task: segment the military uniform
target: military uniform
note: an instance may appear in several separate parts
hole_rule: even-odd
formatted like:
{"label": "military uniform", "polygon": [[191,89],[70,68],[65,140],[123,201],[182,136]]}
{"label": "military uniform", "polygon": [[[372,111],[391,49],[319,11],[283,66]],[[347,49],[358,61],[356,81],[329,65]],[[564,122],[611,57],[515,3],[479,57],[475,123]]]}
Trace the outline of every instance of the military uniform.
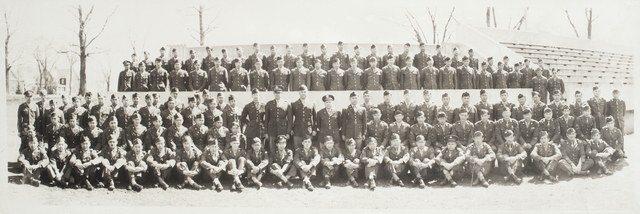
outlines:
{"label": "military uniform", "polygon": [[177,127],[173,125],[167,129],[166,132],[165,137],[166,147],[170,148],[174,151],[182,150],[183,146],[182,141],[182,139],[186,134],[188,130],[189,129],[183,126]]}
{"label": "military uniform", "polygon": [[425,139],[425,145],[428,147],[432,147],[433,143],[435,143],[436,139],[435,138],[435,134],[432,126],[426,122],[422,124],[418,123],[415,124],[410,127],[409,138],[409,144],[411,148],[417,147],[416,146],[416,137],[420,135],[422,135]]}
{"label": "military uniform", "polygon": [[232,107],[231,105],[227,105],[223,110],[223,114],[220,116],[222,116],[223,126],[231,130],[233,123],[236,122],[240,124],[240,128],[243,125],[240,120],[240,117],[242,113],[240,109],[237,107]]}
{"label": "military uniform", "polygon": [[67,122],[71,119],[72,115],[76,115],[77,117],[78,126],[83,127],[87,127],[88,125],[86,121],[87,116],[88,118],[88,113],[89,113],[85,108],[81,107],[71,107],[65,111],[65,119]]}
{"label": "military uniform", "polygon": [[79,126],[72,127],[68,124],[67,123],[60,131],[60,137],[63,137],[68,146],[69,149],[74,149],[79,147],[80,145],[84,140],[82,137],[82,133],[84,129]]}
{"label": "military uniform", "polygon": [[[177,57],[173,57],[169,59],[167,63],[167,67],[166,69],[170,74],[173,71],[175,71],[175,64],[180,62],[180,61]],[[180,68],[184,67],[183,66],[181,63]]]}
{"label": "military uniform", "polygon": [[169,86],[169,74],[165,69],[161,68],[159,69],[155,69],[150,72],[149,79],[149,90],[152,91],[166,91],[168,86]]}
{"label": "military uniform", "polygon": [[190,136],[192,139],[193,143],[198,149],[202,150],[204,149],[207,142],[208,127],[203,126],[194,125],[187,129],[186,135]]}
{"label": "military uniform", "polygon": [[298,91],[299,87],[302,85],[309,86],[310,84],[310,77],[309,72],[310,72],[307,68],[301,67],[303,68],[297,68],[297,67],[291,70],[290,79],[290,91]]}
{"label": "military uniform", "polygon": [[229,87],[230,91],[246,91],[249,84],[249,75],[247,71],[243,68],[233,68],[229,73]]}
{"label": "military uniform", "polygon": [[458,87],[457,89],[474,89],[475,87],[476,78],[475,75],[476,71],[472,68],[468,66],[463,65],[458,68],[456,72],[457,73]]}
{"label": "military uniform", "polygon": [[414,68],[415,67],[420,71],[422,71],[423,68],[427,67],[427,60],[430,57],[428,53],[425,52],[427,51],[421,51],[420,53],[416,54],[415,53],[413,64]]}
{"label": "military uniform", "polygon": [[189,84],[189,88],[195,91],[202,91],[199,89],[205,89],[208,84],[208,75],[206,71],[200,69],[198,70],[192,70],[189,75],[190,79]]}
{"label": "military uniform", "polygon": [[403,121],[399,123],[397,122],[390,123],[387,132],[387,140],[390,144],[391,140],[392,134],[398,134],[400,138],[401,143],[403,147],[409,148],[410,144],[410,137],[411,126],[407,123]]}
{"label": "military uniform", "polygon": [[18,133],[23,133],[29,126],[33,126],[36,127],[36,120],[39,116],[39,110],[38,106],[34,103],[27,104],[26,102],[21,104],[18,108],[18,114],[17,112],[18,117],[17,128]]}
{"label": "military uniform", "polygon": [[433,64],[436,69],[439,69],[445,66],[445,61],[444,63],[446,57],[439,52],[437,54],[433,56],[433,58],[434,64]]}
{"label": "military uniform", "polygon": [[493,84],[494,82],[494,87],[492,88],[499,89],[503,89],[508,88],[509,73],[508,73],[504,70],[498,70],[492,74]]}
{"label": "military uniform", "polygon": [[282,100],[271,100],[266,104],[265,109],[265,118],[267,126],[267,133],[269,137],[269,145],[271,151],[275,150],[276,145],[275,138],[280,135],[288,135],[291,129],[292,123],[291,124],[292,112],[291,105],[288,101]]}
{"label": "military uniform", "polygon": [[562,155],[562,160],[559,161],[559,166],[566,171],[571,171],[571,163],[578,165],[579,160],[583,160],[581,171],[587,170],[592,167],[594,163],[592,159],[586,159],[586,154],[585,147],[586,143],[577,139],[573,142],[569,141],[562,141],[560,148]]}
{"label": "military uniform", "polygon": [[435,134],[435,138],[436,140],[434,145],[433,146],[436,150],[437,151],[441,151],[439,150],[446,146],[445,137],[452,134],[453,132],[453,125],[447,122],[443,124],[437,123],[433,128]]}
{"label": "military uniform", "polygon": [[460,56],[455,55],[451,57],[451,67],[455,68],[453,69],[458,69],[459,67],[463,65],[462,60],[458,57]]}
{"label": "military uniform", "polygon": [[451,135],[456,135],[458,138],[458,146],[462,146],[466,147],[470,145],[473,141],[474,124],[471,122],[467,120],[468,121],[457,121],[453,124],[452,131]]}
{"label": "military uniform", "polygon": [[469,144],[465,155],[468,160],[472,160],[472,158],[483,159],[489,159],[481,165],[474,163],[469,162],[468,172],[473,173],[477,173],[477,171],[481,171],[484,176],[489,175],[493,167],[494,163],[493,161],[496,159],[496,155],[488,143],[481,143],[479,146],[474,143]]}
{"label": "military uniform", "polygon": [[615,127],[621,130],[625,130],[624,122],[624,118],[626,110],[626,102],[620,99],[611,99],[611,100],[607,102],[607,116],[612,116],[615,120]]}
{"label": "military uniform", "polygon": [[[52,109],[47,109],[44,111],[44,115],[42,117],[42,121],[40,125],[42,127],[41,130],[40,134],[44,135],[45,132],[46,134],[46,127],[50,124],[52,123],[51,118],[50,119],[51,114],[55,112],[58,117],[60,124],[66,124],[66,121],[64,117],[60,115],[64,115],[62,111],[61,110],[56,108],[57,109],[50,110]],[[99,123],[98,126],[100,125]]]}
{"label": "military uniform", "polygon": [[[519,121],[519,135],[520,139],[518,140],[520,144],[529,143],[533,142],[532,146],[538,143],[540,127],[538,122],[534,120],[529,121],[528,125],[527,123],[524,119]],[[531,150],[526,151],[530,153]]]}
{"label": "military uniform", "polygon": [[[559,78],[554,77],[550,77],[547,81],[547,92],[548,90],[551,94],[552,93],[556,90],[560,91],[563,95],[565,92],[565,86],[563,80]],[[553,96],[551,96],[550,99],[551,102],[553,100]]]}
{"label": "military uniform", "polygon": [[469,56],[469,62],[470,60],[469,66],[475,70],[479,70],[480,69],[478,59],[476,58],[471,57],[473,56]]}
{"label": "military uniform", "polygon": [[214,56],[211,55],[207,55],[206,57],[202,59],[202,70],[208,71],[212,68],[214,67]]}
{"label": "military uniform", "polygon": [[310,70],[314,69],[315,56],[314,55],[307,52],[304,52],[300,54],[299,57],[301,57],[303,62],[303,67],[304,67]]}
{"label": "military uniform", "polygon": [[[399,63],[397,57],[391,53],[389,53],[382,56],[382,66],[381,64],[383,71],[385,66],[386,67],[388,65],[393,65],[397,67]],[[390,60],[389,58],[390,56]]]}
{"label": "military uniform", "polygon": [[140,114],[141,121],[140,124],[141,124],[146,127],[150,127],[153,126],[153,125],[150,119],[152,118],[152,116],[158,115],[161,113],[160,112],[156,107],[152,106],[147,106],[140,108],[141,109],[137,112]]}
{"label": "military uniform", "polygon": [[348,54],[346,52],[342,51],[337,51],[336,53],[332,55],[331,60],[331,62],[334,62],[335,59],[339,59],[340,60],[340,64],[339,68],[343,70],[347,70],[350,66],[349,60],[350,58]]}
{"label": "military uniform", "polygon": [[150,81],[150,75],[148,72],[144,71],[139,71],[139,72],[135,74],[133,84],[133,91],[149,91],[150,85],[149,87]]}
{"label": "military uniform", "polygon": [[225,91],[229,88],[227,86],[229,82],[228,72],[227,71],[224,67],[221,66],[217,68],[216,67],[212,67],[209,71],[208,78],[209,76],[208,86],[209,84],[208,90],[213,92],[216,91]]}
{"label": "military uniform", "polygon": [[422,176],[432,175],[434,172],[435,167],[429,168],[424,168],[421,170],[414,166],[414,162],[415,160],[419,160],[421,162],[428,159],[429,160],[434,160],[435,158],[435,152],[433,148],[426,146],[422,148],[422,149],[417,147],[413,148],[409,151],[410,155],[409,164],[414,167],[411,168],[412,172],[416,174],[416,178],[422,178]]}
{"label": "military uniform", "polygon": [[440,70],[438,78],[439,82],[439,89],[457,89],[458,85],[456,70],[454,67],[444,65]]}
{"label": "military uniform", "polygon": [[186,60],[185,60],[183,64],[181,69],[188,71],[186,72],[191,72],[195,70],[195,61],[198,60],[194,58],[190,58]]}
{"label": "military uniform", "polygon": [[420,70],[414,67],[404,67],[400,72],[400,82],[401,86],[400,89],[418,90],[421,89],[421,83]]}
{"label": "military uniform", "polygon": [[118,78],[118,90],[119,92],[128,91],[133,91],[133,82],[135,74],[132,70],[124,70],[126,71],[121,71]]}
{"label": "military uniform", "polygon": [[132,123],[131,120],[131,116],[135,113],[137,113],[137,109],[134,108],[130,106],[124,107],[126,106],[122,106],[115,111],[115,115],[118,121],[118,127],[124,128],[128,126]]}
{"label": "military uniform", "polygon": [[[316,167],[319,162],[321,158],[317,148],[312,145],[309,149],[301,148],[297,149],[294,154],[293,163],[294,167],[289,171],[289,176],[296,176],[298,171],[302,177],[308,177],[316,175]],[[308,164],[313,165],[308,172],[305,172],[299,168],[304,164]]]}
{"label": "military uniform", "polygon": [[561,117],[563,115],[562,111],[564,105],[562,102],[558,101],[559,102],[550,102],[552,103],[546,106],[551,109],[553,113],[553,119]]}
{"label": "military uniform", "polygon": [[492,77],[492,74],[490,73],[486,70],[482,71],[480,71],[480,73],[476,75],[476,79],[475,88],[478,89],[489,89],[493,88],[494,85]]}
{"label": "military uniform", "polygon": [[614,149],[620,149],[624,150],[624,137],[622,131],[619,129],[614,127],[614,128],[603,127],[601,131],[602,135],[602,140],[603,140]]}
{"label": "military uniform", "polygon": [[[464,162],[465,156],[464,152],[461,148],[457,147],[451,151],[448,147],[444,147],[441,152],[440,152],[436,158],[436,163],[440,163],[444,162],[449,163],[453,163],[457,160],[461,160],[463,161],[458,162],[458,164],[452,167],[451,171],[454,173],[453,178],[459,178],[463,176],[464,166]],[[444,167],[441,167],[442,170],[445,170]]]}
{"label": "military uniform", "polygon": [[363,88],[363,82],[362,84],[364,74],[362,70],[358,68],[348,68],[344,73],[344,80],[345,90],[362,90]]}
{"label": "military uniform", "polygon": [[251,89],[257,89],[261,91],[267,91],[268,87],[269,89],[269,73],[262,69],[258,69],[260,70],[255,70],[250,73],[249,76],[249,81],[251,85]]}
{"label": "military uniform", "polygon": [[136,139],[140,139],[141,141],[145,140],[147,131],[147,128],[141,125],[136,126],[132,124],[132,125],[127,126],[125,130],[125,137],[127,141],[127,145],[124,149],[128,151],[132,150],[132,144]]}
{"label": "military uniform", "polygon": [[607,103],[605,99],[601,97],[597,98],[593,97],[587,101],[591,109],[591,113],[592,115],[596,120],[596,127],[600,128],[606,125],[605,119],[607,112]]}
{"label": "military uniform", "polygon": [[81,136],[81,137],[86,138],[88,138],[91,143],[90,148],[97,150],[99,150],[98,145],[100,145],[100,143],[99,141],[102,135],[103,131],[103,130],[97,127],[93,129],[91,129],[87,128],[82,131]]}
{"label": "military uniform", "polygon": [[585,105],[587,105],[587,103],[583,101],[582,102],[578,102],[576,101],[575,103],[570,105],[570,115],[577,118],[578,117],[582,115],[583,109],[582,107]]}
{"label": "military uniform", "polygon": [[513,131],[514,135],[514,139],[519,139],[519,122],[512,118],[503,118],[498,120],[495,124],[496,136],[497,146],[502,145],[506,140],[504,136],[507,129]]}
{"label": "military uniform", "polygon": [[261,138],[265,130],[265,117],[264,119],[265,113],[265,104],[261,102],[251,102],[246,105],[243,109],[240,119],[241,123],[245,125],[244,132],[247,138],[252,142],[252,139],[256,137]]}
{"label": "military uniform", "polygon": [[547,106],[546,104],[542,102],[537,102],[539,103],[534,103],[534,104],[531,110],[532,110],[532,119],[538,121],[539,121],[544,118],[544,109],[548,107]]}
{"label": "military uniform", "polygon": [[221,64],[222,67],[224,68],[228,71],[231,71],[229,70],[233,69],[234,65],[233,66],[232,60],[227,57],[224,57],[224,56],[220,58]]}
{"label": "military uniform", "polygon": [[402,69],[408,66],[406,62],[406,58],[411,56],[410,55],[408,52],[404,52],[398,55],[397,66],[398,66]]}
{"label": "military uniform", "polygon": [[558,144],[560,143],[560,132],[561,132],[559,124],[555,119],[547,120],[545,117],[538,122],[540,131],[546,131],[548,134],[549,138],[549,142],[552,142]]}
{"label": "military uniform", "polygon": [[378,122],[372,120],[367,123],[367,130],[366,134],[367,134],[366,138],[372,137],[376,139],[377,145],[377,147],[386,147],[388,144],[387,140],[389,136],[388,137],[388,133],[389,125],[385,122],[381,120]]}
{"label": "military uniform", "polygon": [[331,56],[330,56],[327,54],[323,53],[318,57],[321,61],[321,69],[327,71],[331,69],[332,69],[332,67]]}
{"label": "military uniform", "polygon": [[345,86],[344,84],[345,82],[345,71],[341,69],[330,69],[327,75],[327,82],[328,90],[340,90],[338,91],[344,90]]}
{"label": "military uniform", "polygon": [[595,128],[596,128],[595,119],[593,116],[589,115],[582,115],[578,117],[577,117],[575,121],[575,129],[577,134],[577,138],[584,141],[591,140],[591,130]]}
{"label": "military uniform", "polygon": [[546,104],[548,99],[547,98],[548,93],[547,92],[547,85],[548,79],[543,76],[536,76],[532,78],[531,82],[531,86],[533,89],[533,91],[535,91],[539,93],[540,95],[540,100],[544,103]]}
{"label": "military uniform", "polygon": [[514,141],[510,142],[506,142],[500,146],[497,153],[499,169],[500,173],[505,176],[509,176],[508,168],[510,167],[509,162],[504,159],[510,157],[515,157],[519,159],[515,161],[516,169],[513,174],[519,173],[522,168],[522,161],[527,157],[527,153],[521,145]]}
{"label": "military uniform", "polygon": [[[52,124],[47,125],[44,135],[44,143],[48,145],[47,151],[49,151],[54,147],[58,140],[61,135],[61,131],[63,130],[64,124],[59,123],[57,126],[52,123]],[[28,147],[24,144],[24,148]]]}
{"label": "military uniform", "polygon": [[494,106],[487,102],[480,101],[475,105],[476,111],[478,112],[478,122],[481,118],[481,116],[479,114],[480,113],[482,109],[487,110],[489,116],[489,120],[493,121],[495,120],[494,111]]}
{"label": "military uniform", "polygon": [[[116,139],[117,143],[117,146],[123,148],[126,146],[125,130],[121,127],[117,127],[114,129],[110,127],[106,127],[103,131],[101,138],[99,139],[99,143],[98,148],[108,148],[108,141],[111,139]],[[70,145],[69,148],[73,148]]]}
{"label": "military uniform", "polygon": [[[378,147],[374,149],[373,150],[368,147],[365,147],[362,151],[360,157],[361,161],[364,165],[364,172],[365,177],[369,179],[378,177],[377,176],[379,167],[382,162],[384,156],[384,152],[383,148]],[[373,166],[368,166],[369,162],[373,162],[371,161],[375,161],[378,163]]]}
{"label": "military uniform", "polygon": [[391,103],[388,103],[384,102],[380,104],[376,107],[381,111],[381,120],[389,124],[395,121],[394,116],[395,111],[398,109],[398,106]]}
{"label": "military uniform", "polygon": [[495,132],[495,122],[490,120],[489,119],[486,123],[481,120],[475,123],[473,132],[478,131],[480,131],[483,135],[483,142],[486,143],[491,146],[495,153],[496,150],[497,152],[498,145],[496,145]]}
{"label": "military uniform", "polygon": [[289,89],[290,71],[289,69],[282,67],[284,68],[277,68],[273,70],[269,76],[269,81],[271,89],[272,90],[276,87],[274,86],[279,86],[285,91]]}
{"label": "military uniform", "polygon": [[515,114],[512,113],[515,111],[515,104],[508,102],[502,102],[502,101],[495,104],[494,104],[493,108],[495,112],[494,111],[494,116],[496,120],[502,119],[502,113],[508,109],[512,112],[511,118],[515,118]]}
{"label": "military uniform", "polygon": [[370,60],[372,58],[376,58],[376,66],[378,69],[382,69],[384,66],[382,64],[382,58],[373,53],[371,54],[369,54],[366,58],[365,65],[366,63],[366,68],[370,68],[371,67]]}
{"label": "military uniform", "polygon": [[417,107],[415,111],[416,115],[418,111],[422,111],[424,113],[426,120],[425,118],[425,123],[429,123],[429,124],[433,125],[437,124],[433,121],[436,121],[436,116],[437,112],[436,111],[437,107],[434,102],[428,101],[430,102],[424,102]]}
{"label": "military uniform", "polygon": [[396,66],[393,64],[389,65],[386,65],[386,66],[382,68],[382,82],[381,80],[382,85],[385,90],[399,90],[401,89],[400,82],[400,77],[401,73],[400,68]]}
{"label": "military uniform", "polygon": [[403,120],[405,122],[409,124],[410,125],[412,125],[416,123],[416,117],[415,119],[416,110],[418,109],[418,105],[415,103],[411,101],[407,103],[408,102],[404,101],[402,102],[396,106],[396,109],[402,111],[403,115],[404,115]]}
{"label": "military uniform", "polygon": [[178,111],[174,109],[174,110],[165,109],[165,110],[161,112],[162,123],[163,127],[168,128],[172,126],[173,126],[174,116],[175,115],[179,113]]}
{"label": "military uniform", "polygon": [[519,71],[514,71],[508,74],[508,88],[523,88],[522,85],[523,74]]}
{"label": "military uniform", "polygon": [[317,116],[317,122],[316,126],[318,130],[318,139],[324,140],[326,136],[332,136],[334,142],[341,142],[341,135],[340,130],[342,126],[342,112],[338,110],[333,110],[330,112],[325,108],[318,111]]}
{"label": "military uniform", "polygon": [[[441,105],[436,110],[437,113],[436,114],[439,112],[443,112],[445,113],[447,117],[446,120],[447,122],[452,124],[455,122],[454,119],[454,109],[449,106],[445,106]],[[434,124],[437,123],[438,123],[437,118],[435,118],[433,122]]]}
{"label": "military uniform", "polygon": [[567,138],[567,129],[571,128],[575,128],[575,119],[574,117],[569,115],[566,119],[563,115],[563,117],[560,117],[556,119],[558,122],[560,128],[560,132],[562,139],[566,140]]}
{"label": "military uniform", "polygon": [[296,56],[295,56],[291,54],[286,54],[283,56],[284,66],[284,67],[290,70],[294,69],[296,66]]}
{"label": "military uniform", "polygon": [[342,111],[343,120],[342,125],[342,135],[347,139],[353,138],[356,142],[356,148],[361,150],[362,146],[362,140],[366,134],[367,114],[366,110],[360,106],[356,106],[350,105]]}
{"label": "military uniform", "polygon": [[467,110],[468,117],[468,121],[472,123],[472,124],[476,122],[480,119],[478,113],[477,108],[472,105],[466,105],[466,107],[463,103],[463,106],[460,107],[455,109],[454,112],[453,117],[454,115],[454,120],[452,121],[459,121],[460,119],[459,115],[463,108]]}
{"label": "military uniform", "polygon": [[[279,56],[276,54],[272,54],[267,57],[265,62],[263,64],[264,69],[268,72],[270,72],[277,68],[277,63],[276,58]],[[269,73],[269,76],[273,75],[271,74],[273,73]]]}
{"label": "military uniform", "polygon": [[520,105],[516,108],[512,109],[512,112],[511,117],[519,121],[523,119],[524,119],[524,110],[527,109],[531,109],[531,107],[525,104],[526,105]]}
{"label": "military uniform", "polygon": [[383,90],[382,83],[382,74],[383,76],[382,70],[376,67],[374,68],[367,68],[364,72],[363,85],[365,90]]}
{"label": "military uniform", "polygon": [[[260,53],[252,53],[245,62],[247,66],[244,68],[251,71],[253,71],[259,69],[266,69],[266,62],[267,58],[264,54]],[[254,64],[258,61],[260,61],[262,65],[262,67],[260,68],[256,68]]]}
{"label": "military uniform", "polygon": [[229,129],[223,126],[219,127],[212,126],[207,132],[206,139],[206,145],[210,145],[214,143],[213,142],[217,140],[218,142],[218,146],[220,150],[225,150],[225,149],[230,147],[231,146],[227,144],[227,137],[232,134],[231,133]]}
{"label": "military uniform", "polygon": [[368,103],[363,103],[358,105],[362,107],[363,107],[367,113],[367,121],[373,120],[373,115],[371,114],[371,110],[377,106],[370,102]]}
{"label": "military uniform", "polygon": [[420,82],[423,89],[439,89],[438,82],[439,84],[439,70],[436,68],[432,66],[426,66],[420,70]]}
{"label": "military uniform", "polygon": [[[388,172],[394,176],[404,175],[407,171],[405,167],[407,162],[409,161],[410,155],[407,147],[401,145],[397,147],[391,146],[387,148],[384,154],[384,162],[386,163],[385,168]],[[392,161],[401,161],[402,163],[398,165],[394,165],[390,163]]]}
{"label": "military uniform", "polygon": [[[533,78],[537,76],[536,75],[533,69],[529,67],[525,66],[521,71],[522,75],[521,80],[521,86],[524,88],[533,88]],[[535,89],[534,91],[536,91]]]}
{"label": "military uniform", "polygon": [[294,141],[294,148],[298,148],[302,147],[302,142],[305,136],[312,136],[312,132],[316,129],[316,121],[317,119],[315,103],[307,99],[304,102],[300,99],[291,104],[292,117],[289,117],[289,123],[293,125],[292,129],[293,133]]}
{"label": "military uniform", "polygon": [[354,55],[353,58],[356,59],[356,67],[360,69],[365,69],[369,67],[365,67],[368,63],[367,59],[366,59],[360,55]]}
{"label": "military uniform", "polygon": [[169,78],[170,86],[171,88],[175,87],[180,91],[192,91],[189,87],[189,80],[190,82],[189,74],[187,71],[180,69],[182,70],[174,71],[170,72],[169,74],[170,80]]}
{"label": "military uniform", "polygon": [[315,70],[311,71],[308,75],[310,76],[310,83],[309,90],[312,91],[324,91],[328,88],[327,83],[327,78],[328,74],[326,71],[319,69],[321,70]]}
{"label": "military uniform", "polygon": [[145,140],[143,140],[143,149],[144,151],[148,151],[153,147],[154,147],[157,140],[161,138],[165,139],[165,134],[167,129],[161,126],[158,128],[152,127],[148,128],[147,133],[145,137]]}
{"label": "military uniform", "polygon": [[205,126],[209,127],[213,127],[214,122],[214,118],[218,116],[220,116],[224,113],[222,111],[216,108],[217,109],[209,110],[208,110],[203,113],[204,115],[204,122]]}

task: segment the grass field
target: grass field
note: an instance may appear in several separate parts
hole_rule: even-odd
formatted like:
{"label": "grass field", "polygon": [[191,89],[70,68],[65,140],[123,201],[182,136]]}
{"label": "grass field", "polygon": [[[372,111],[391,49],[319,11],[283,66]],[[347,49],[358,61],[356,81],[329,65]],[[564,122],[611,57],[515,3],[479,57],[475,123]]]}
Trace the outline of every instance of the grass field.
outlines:
{"label": "grass field", "polygon": [[[563,210],[570,211],[586,209],[602,211],[625,211],[637,213],[640,209],[638,202],[638,175],[637,160],[638,148],[635,135],[627,135],[626,146],[629,158],[623,163],[612,165],[616,170],[615,175],[603,177],[595,175],[574,178],[570,180],[562,179],[559,183],[551,184],[539,182],[531,176],[526,176],[520,186],[505,184],[500,176],[491,175],[490,188],[470,187],[470,179],[463,180],[457,188],[430,186],[425,189],[410,187],[401,188],[388,186],[388,180],[378,181],[380,187],[373,191],[344,186],[344,181],[336,181],[333,188],[329,190],[317,188],[313,193],[300,188],[300,181],[296,181],[297,188],[290,190],[273,189],[270,182],[265,182],[266,187],[259,190],[248,188],[242,193],[229,192],[229,183],[223,183],[226,189],[220,193],[210,190],[198,191],[185,189],[181,190],[171,188],[166,191],[158,188],[152,189],[148,188],[139,193],[119,188],[112,192],[105,189],[97,189],[90,192],[84,189],[72,190],[43,186],[39,188],[11,183],[7,185],[9,213],[22,212],[24,207],[36,205],[61,206],[150,206],[158,207],[175,206],[196,206],[236,208],[240,207],[263,208],[330,208],[369,209],[373,208],[396,209],[421,209],[492,210],[515,209],[523,211],[542,210]],[[15,112],[20,101],[7,101],[7,159],[11,167],[18,156],[17,150],[19,142],[15,128],[16,124]],[[21,175],[9,172],[10,180]],[[633,119],[629,118],[626,123],[631,124]]]}

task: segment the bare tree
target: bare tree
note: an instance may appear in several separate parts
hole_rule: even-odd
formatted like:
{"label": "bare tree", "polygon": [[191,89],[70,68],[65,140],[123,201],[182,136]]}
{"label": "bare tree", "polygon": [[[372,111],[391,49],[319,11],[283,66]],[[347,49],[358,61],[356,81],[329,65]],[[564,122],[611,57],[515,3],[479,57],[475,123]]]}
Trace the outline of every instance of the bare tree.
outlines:
{"label": "bare tree", "polygon": [[81,5],[77,6],[79,7],[74,7],[75,12],[72,12],[73,15],[76,11],[78,15],[74,15],[77,20],[78,20],[79,26],[77,33],[79,39],[79,43],[71,46],[79,48],[79,52],[74,50],[62,51],[60,53],[67,53],[69,52],[74,53],[79,56],[80,62],[80,84],[79,93],[83,95],[86,91],[87,74],[86,72],[87,58],[92,55],[101,53],[101,51],[95,50],[89,50],[93,42],[101,35],[105,28],[109,20],[118,8],[116,7],[111,14],[107,17],[102,25],[100,31],[94,36],[89,38],[87,31],[87,27],[93,16],[94,6],[92,6],[88,13],[84,14],[83,9]]}
{"label": "bare tree", "polygon": [[446,42],[450,38],[450,34],[449,36],[447,36],[447,32],[449,25],[451,19],[452,19],[455,9],[455,7],[453,7],[451,11],[448,19],[444,27],[443,37],[442,42]]}
{"label": "bare tree", "polygon": [[568,9],[563,10],[565,11],[567,18],[574,31],[574,32],[578,38],[580,37],[578,32],[570,17],[568,10]]}
{"label": "bare tree", "polygon": [[525,11],[523,15],[519,21],[514,27],[513,29],[516,30],[520,30],[522,26],[526,21],[528,10],[529,9],[528,6],[525,10]]}
{"label": "bare tree", "polygon": [[494,28],[497,28],[497,23],[495,13],[495,8],[493,7],[491,7],[491,9],[493,17],[494,24]]}
{"label": "bare tree", "polygon": [[487,27],[491,27],[491,7],[487,7],[486,12],[486,23]]}
{"label": "bare tree", "polygon": [[432,41],[433,39],[433,44],[436,44],[437,32],[437,28],[436,21],[435,17],[437,13],[437,9],[438,8],[434,9],[434,13],[432,14],[430,9],[431,8],[427,7],[427,10],[431,20],[433,32],[433,36]]}
{"label": "bare tree", "polygon": [[[15,69],[14,69],[9,72],[14,76],[18,85],[17,86],[15,92],[15,94],[23,94],[22,89],[20,85],[22,81],[23,75],[23,73],[19,71],[15,71]],[[10,93],[8,90],[7,93]]]}
{"label": "bare tree", "polygon": [[592,26],[593,22],[599,17],[593,17],[593,13],[592,8],[586,8],[585,10],[585,14],[587,22],[587,38],[590,39],[592,38]]}
{"label": "bare tree", "polygon": [[[6,28],[5,49],[5,54],[6,86],[6,90],[9,91],[10,87],[9,74],[12,73],[11,70],[13,66],[14,63],[20,58],[22,53],[19,54],[19,56],[12,60],[9,59],[9,54],[13,51],[13,47],[9,48],[10,42],[10,40],[13,34],[15,33],[16,29],[12,29],[12,27],[10,23],[9,24],[10,15],[5,10],[4,16]],[[15,25],[17,25],[18,21],[16,21]]]}
{"label": "bare tree", "polygon": [[197,14],[199,19],[199,29],[198,31],[191,29],[189,29],[195,32],[198,36],[198,37],[191,35],[192,38],[199,42],[200,46],[204,46],[205,42],[205,39],[206,35],[210,33],[213,29],[217,28],[217,25],[213,25],[214,21],[216,21],[216,20],[218,16],[217,14],[209,23],[206,28],[204,28],[203,19],[204,13],[210,9],[205,9],[203,5],[199,5],[199,7],[195,7],[194,5],[193,9],[199,14]]}
{"label": "bare tree", "polygon": [[57,62],[59,57],[58,57],[56,52],[52,49],[50,45],[41,46],[39,45],[34,49],[32,54],[37,64],[38,69],[39,73],[38,82],[38,91],[42,90],[42,88],[46,89],[48,93],[54,93],[56,89],[55,86],[57,85],[51,73]]}
{"label": "bare tree", "polygon": [[68,85],[69,93],[70,95],[74,94],[72,92],[73,81],[75,72],[74,71],[74,66],[77,61],[76,55],[74,55],[70,53],[66,53],[69,65],[69,78]]}

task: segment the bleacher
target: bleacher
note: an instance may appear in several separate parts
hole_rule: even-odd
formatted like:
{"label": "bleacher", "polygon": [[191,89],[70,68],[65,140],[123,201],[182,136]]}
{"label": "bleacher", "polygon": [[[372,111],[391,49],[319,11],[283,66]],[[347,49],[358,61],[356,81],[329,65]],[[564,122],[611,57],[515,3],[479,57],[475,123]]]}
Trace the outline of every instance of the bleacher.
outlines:
{"label": "bleacher", "polygon": [[530,44],[522,44],[505,42],[500,43],[533,62],[537,62],[537,58],[541,58],[547,68],[555,68],[560,70],[558,74],[564,79],[567,87],[581,87],[597,85],[606,86],[618,84],[622,84],[622,87],[633,85],[633,56],[623,54],[589,50]]}

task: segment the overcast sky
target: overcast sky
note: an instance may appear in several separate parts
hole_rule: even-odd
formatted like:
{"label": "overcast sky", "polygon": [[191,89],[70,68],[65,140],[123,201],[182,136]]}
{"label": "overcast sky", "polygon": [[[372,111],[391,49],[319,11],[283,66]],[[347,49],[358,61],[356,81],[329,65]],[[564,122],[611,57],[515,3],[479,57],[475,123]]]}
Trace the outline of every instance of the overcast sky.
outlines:
{"label": "overcast sky", "polygon": [[[480,5],[474,1],[446,1],[454,3],[435,3],[424,1],[367,1],[363,0],[347,1],[343,0],[307,1],[249,1],[245,0],[225,1],[137,1],[114,0],[101,2],[82,1],[86,13],[95,2],[94,16],[90,22],[89,36],[95,35],[109,13],[116,9],[104,32],[92,45],[96,48],[106,51],[90,59],[89,67],[93,71],[100,69],[100,65],[111,64],[116,72],[120,70],[122,60],[129,59],[132,50],[130,41],[135,41],[139,52],[146,49],[156,58],[159,47],[171,44],[183,44],[196,47],[199,43],[190,36],[195,34],[187,29],[197,27],[197,17],[192,7],[202,4],[209,8],[204,17],[206,23],[217,15],[216,28],[206,37],[206,45],[229,45],[259,43],[334,43],[338,41],[366,43],[397,43],[414,42],[412,35],[401,24],[407,23],[403,11],[408,10],[416,16],[431,41],[431,24],[426,6],[430,7],[432,12],[437,8],[437,21],[439,38],[452,6],[456,6],[454,16],[455,20],[474,26],[485,26],[485,12],[488,5],[495,6],[498,28],[505,28],[509,25],[514,26],[523,14],[526,6],[503,2],[486,2]],[[73,8],[81,1],[46,1],[10,0],[1,5],[11,14],[10,23],[19,23],[11,43],[16,53],[9,56],[14,57],[22,51],[22,58],[19,62],[26,69],[35,69],[31,54],[36,45],[49,45],[54,49],[64,49],[77,42],[76,32],[78,23],[74,18],[77,13]],[[594,15],[600,17],[594,22],[593,39],[617,44],[638,45],[638,1],[593,1]],[[567,1],[560,3],[549,1],[526,1],[536,5],[529,5],[527,31],[547,32],[552,34],[575,37],[563,9],[568,8],[572,19],[582,37],[586,37],[585,5],[577,5],[578,1]],[[67,58],[61,55],[57,67],[68,68]],[[5,35],[4,22],[1,34]],[[97,81],[102,77],[91,77]]]}

